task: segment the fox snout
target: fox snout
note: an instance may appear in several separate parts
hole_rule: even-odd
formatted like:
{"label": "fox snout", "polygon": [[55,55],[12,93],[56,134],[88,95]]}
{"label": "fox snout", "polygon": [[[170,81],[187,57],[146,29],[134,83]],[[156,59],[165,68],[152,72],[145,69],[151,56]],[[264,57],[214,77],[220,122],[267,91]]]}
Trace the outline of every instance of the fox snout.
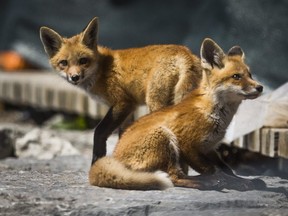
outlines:
{"label": "fox snout", "polygon": [[261,85],[259,85],[254,88],[260,93],[264,92],[263,91],[263,86]]}
{"label": "fox snout", "polygon": [[73,67],[68,68],[67,73],[66,71],[68,81],[73,84],[75,84],[75,85],[79,83],[83,77],[83,74],[80,68],[75,66],[71,66]]}
{"label": "fox snout", "polygon": [[263,91],[264,87],[262,86],[263,85],[257,84],[255,88],[256,91],[258,95],[257,96],[258,98],[259,94],[260,96]]}
{"label": "fox snout", "polygon": [[69,77],[70,81],[75,82],[73,83],[77,83],[80,79],[80,75],[78,74],[74,74],[70,76]]}
{"label": "fox snout", "polygon": [[80,83],[81,79],[83,79],[83,78],[82,74],[67,74],[67,78],[68,82],[73,83],[71,84],[78,85],[76,84]]}
{"label": "fox snout", "polygon": [[244,95],[245,99],[254,99],[260,96],[263,91],[264,87],[258,83],[253,84],[255,85],[249,86],[251,87],[246,90]]}

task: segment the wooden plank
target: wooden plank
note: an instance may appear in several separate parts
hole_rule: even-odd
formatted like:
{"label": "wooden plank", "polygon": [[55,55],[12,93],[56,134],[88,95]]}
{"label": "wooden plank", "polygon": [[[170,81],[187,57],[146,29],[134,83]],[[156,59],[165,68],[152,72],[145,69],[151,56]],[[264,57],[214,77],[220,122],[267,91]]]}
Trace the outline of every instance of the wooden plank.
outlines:
{"label": "wooden plank", "polygon": [[[27,105],[41,109],[49,109],[76,113],[89,116],[93,118],[103,118],[108,111],[108,107],[101,101],[94,100],[81,89],[70,84],[65,80],[58,76],[57,74],[49,72],[37,72],[16,72],[10,73],[0,72],[0,99],[18,105]],[[135,115],[139,117],[148,112],[140,108],[136,110]]]}
{"label": "wooden plank", "polygon": [[262,128],[261,131],[261,153],[268,156],[273,157],[277,157],[277,156],[285,158],[288,158],[288,128]]}
{"label": "wooden plank", "polygon": [[232,145],[239,148],[246,149],[247,149],[254,152],[258,152],[266,156],[273,157],[281,157],[285,159],[288,159],[288,128],[270,128],[266,127],[268,128],[262,128],[244,136],[237,139],[233,141]]}
{"label": "wooden plank", "polygon": [[279,129],[279,138],[278,151],[278,155],[281,157],[288,159],[288,128],[283,128]]}
{"label": "wooden plank", "polygon": [[233,146],[244,149],[246,149],[245,136],[243,136],[233,141]]}
{"label": "wooden plank", "polygon": [[246,136],[246,141],[247,149],[254,152],[260,152],[260,130],[255,130],[257,131],[252,132],[247,135]]}
{"label": "wooden plank", "polygon": [[[277,156],[278,146],[274,146],[278,144],[279,143],[275,142],[275,135],[271,130],[271,128],[262,128],[261,131],[261,152],[262,154],[270,157],[274,157]],[[277,152],[276,150],[277,148]]]}

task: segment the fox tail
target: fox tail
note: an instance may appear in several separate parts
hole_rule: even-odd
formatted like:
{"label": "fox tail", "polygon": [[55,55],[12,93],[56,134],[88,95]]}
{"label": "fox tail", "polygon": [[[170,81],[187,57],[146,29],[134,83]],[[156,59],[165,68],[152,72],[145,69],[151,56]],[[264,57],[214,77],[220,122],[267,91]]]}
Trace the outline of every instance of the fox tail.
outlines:
{"label": "fox tail", "polygon": [[103,157],[96,161],[91,167],[89,173],[89,181],[91,185],[102,187],[106,187],[118,189],[139,190],[163,190],[173,186],[173,184],[169,177],[167,173],[160,171],[152,172],[134,171],[126,167],[121,163],[115,159],[111,157]]}

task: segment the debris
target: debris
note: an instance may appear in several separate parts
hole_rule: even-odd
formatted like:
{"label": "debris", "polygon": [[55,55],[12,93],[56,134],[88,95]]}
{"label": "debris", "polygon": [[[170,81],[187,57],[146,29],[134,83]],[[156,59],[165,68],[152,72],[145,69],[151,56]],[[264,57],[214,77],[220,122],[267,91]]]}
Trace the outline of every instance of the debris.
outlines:
{"label": "debris", "polygon": [[18,157],[33,157],[39,159],[50,159],[56,156],[65,155],[75,155],[80,154],[78,150],[72,146],[72,144],[67,140],[61,138],[46,130],[42,130],[38,128],[36,128],[26,134],[21,138],[17,139],[15,143],[16,155]]}

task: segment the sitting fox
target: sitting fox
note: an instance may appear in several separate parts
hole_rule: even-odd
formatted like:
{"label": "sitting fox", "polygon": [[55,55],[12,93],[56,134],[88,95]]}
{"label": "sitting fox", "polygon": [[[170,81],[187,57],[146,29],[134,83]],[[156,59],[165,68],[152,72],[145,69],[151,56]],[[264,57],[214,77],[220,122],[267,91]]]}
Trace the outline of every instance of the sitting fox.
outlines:
{"label": "sitting fox", "polygon": [[[123,189],[145,190],[164,189],[174,186],[202,189],[214,189],[231,188],[239,190],[253,189],[262,180],[256,181],[241,178],[235,175],[231,169],[222,162],[215,151],[218,142],[222,139],[231,120],[242,100],[258,98],[264,88],[257,82],[253,80],[249,68],[244,62],[244,53],[239,46],[232,47],[226,56],[218,45],[210,39],[205,39],[202,44],[200,53],[202,69],[202,79],[198,88],[190,93],[179,103],[152,113],[139,119],[125,131],[115,148],[113,155],[101,158],[92,165],[89,174],[89,183],[96,186]],[[201,174],[198,176],[187,176],[186,164]]]}
{"label": "sitting fox", "polygon": [[196,88],[200,81],[201,77],[201,66],[199,61],[185,46],[171,45],[155,45],[139,48],[135,48],[119,50],[112,50],[98,45],[97,37],[98,27],[98,18],[93,18],[83,32],[70,38],[64,38],[52,29],[45,27],[41,27],[40,32],[40,37],[45,50],[49,57],[52,67],[56,70],[69,82],[83,89],[94,98],[98,98],[111,107],[103,119],[96,128],[94,134],[94,141],[92,163],[94,163],[97,159],[106,155],[106,140],[110,135],[135,109],[138,105],[147,104],[150,111],[155,111],[167,106],[178,103],[187,93]]}

